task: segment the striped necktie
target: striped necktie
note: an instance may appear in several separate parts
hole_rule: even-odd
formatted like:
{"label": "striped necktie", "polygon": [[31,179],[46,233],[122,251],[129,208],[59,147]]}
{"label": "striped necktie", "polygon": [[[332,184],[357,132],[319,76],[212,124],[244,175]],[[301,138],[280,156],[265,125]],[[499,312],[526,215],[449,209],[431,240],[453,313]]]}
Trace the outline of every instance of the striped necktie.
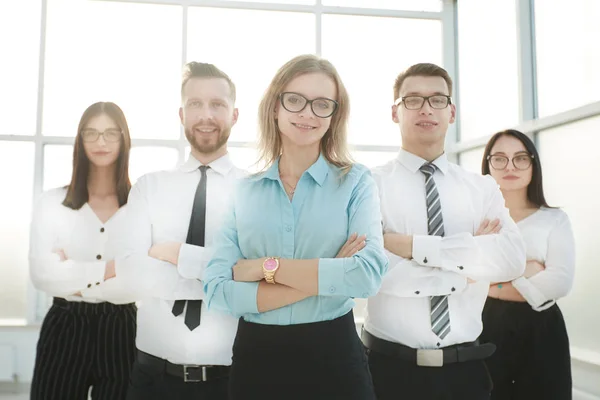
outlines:
{"label": "striped necktie", "polygon": [[[426,201],[428,224],[428,234],[436,236],[444,236],[444,228],[440,198],[433,176],[437,166],[430,163],[426,163],[419,169],[425,176]],[[440,339],[444,339],[451,331],[450,324],[450,319],[448,303],[448,294],[441,296],[432,296],[430,299],[431,329]]]}

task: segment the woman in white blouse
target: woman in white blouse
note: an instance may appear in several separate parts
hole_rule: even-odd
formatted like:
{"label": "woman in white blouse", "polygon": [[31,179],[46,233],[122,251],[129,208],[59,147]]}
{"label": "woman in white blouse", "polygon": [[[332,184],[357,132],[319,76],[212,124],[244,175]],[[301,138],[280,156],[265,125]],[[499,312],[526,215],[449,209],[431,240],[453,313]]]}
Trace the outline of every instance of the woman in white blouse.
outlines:
{"label": "woman in white blouse", "polygon": [[533,142],[524,134],[515,130],[507,130],[496,134],[490,139],[485,149],[482,164],[482,173],[492,175],[499,185],[511,216],[519,227],[527,248],[527,262],[524,275],[511,282],[494,283],[490,287],[487,301],[483,313],[483,332],[481,338],[482,342],[494,342],[497,346],[496,353],[487,360],[494,387],[492,400],[529,400],[534,399],[555,400],[568,400],[572,398],[572,387],[570,363],[569,343],[564,320],[556,301],[569,293],[573,282],[575,262],[575,245],[569,217],[562,210],[548,206],[543,193],[541,161]]}
{"label": "woman in white blouse", "polygon": [[136,309],[130,294],[115,275],[114,260],[124,227],[124,210],[130,187],[128,168],[130,141],[128,126],[122,110],[115,103],[101,102],[89,106],[82,115],[75,140],[71,183],[67,187],[51,190],[43,194],[35,206],[31,229],[29,262],[31,278],[36,288],[54,297],[53,303],[44,320],[38,344],[30,399],[87,399],[90,386],[92,399],[125,399],[131,365],[134,359],[136,324]]}

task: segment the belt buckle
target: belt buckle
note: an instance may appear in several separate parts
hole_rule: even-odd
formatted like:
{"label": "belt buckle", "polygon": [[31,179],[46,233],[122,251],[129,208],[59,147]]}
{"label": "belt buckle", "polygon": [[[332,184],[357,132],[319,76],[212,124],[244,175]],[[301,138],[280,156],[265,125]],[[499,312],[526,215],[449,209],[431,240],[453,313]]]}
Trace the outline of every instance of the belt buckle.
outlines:
{"label": "belt buckle", "polygon": [[442,367],[444,363],[443,362],[443,350],[439,349],[417,349],[417,366],[434,367]]}
{"label": "belt buckle", "polygon": [[[206,366],[194,365],[183,365],[184,377],[184,382],[206,382],[207,380],[207,371]],[[200,369],[201,371],[201,376],[200,378],[190,377],[190,372],[193,372],[193,369]]]}

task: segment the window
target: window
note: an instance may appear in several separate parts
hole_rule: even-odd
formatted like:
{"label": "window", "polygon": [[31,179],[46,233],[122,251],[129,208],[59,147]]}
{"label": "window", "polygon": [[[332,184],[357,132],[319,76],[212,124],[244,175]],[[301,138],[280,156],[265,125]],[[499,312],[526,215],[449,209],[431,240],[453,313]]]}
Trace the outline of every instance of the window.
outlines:
{"label": "window", "polygon": [[0,171],[2,171],[2,188],[10,188],[0,198],[0,235],[3,239],[0,243],[0,325],[18,321],[22,322],[26,315],[26,307],[28,272],[29,222],[31,218],[33,191],[34,161],[34,143],[20,142],[0,141]]}
{"label": "window", "polygon": [[145,174],[154,171],[174,169],[173,168],[177,165],[178,153],[177,149],[165,147],[143,146],[145,147],[133,147],[130,151],[130,161],[129,168],[131,183],[134,185],[138,178]]}
{"label": "window", "polygon": [[363,0],[322,0],[323,5],[330,6],[359,7],[365,7],[379,9],[407,10],[424,11],[441,11],[442,5],[442,0],[372,0],[367,2]]}
{"label": "window", "polygon": [[[440,21],[411,19],[332,15],[323,15],[323,56],[331,61],[337,69],[349,93],[351,110],[349,133],[349,142],[355,144],[399,146],[401,141],[398,126],[391,120],[391,107],[393,103],[393,85],[398,74],[413,64],[420,62],[430,62],[442,65],[442,29]],[[419,40],[404,40],[418,35]]]}
{"label": "window", "polygon": [[48,0],[43,119],[42,134],[52,136],[75,136],[79,120],[84,110],[90,105],[99,101],[113,101],[122,108],[128,121],[132,138],[178,138],[180,133],[176,108],[179,104],[181,72],[181,46],[182,14],[181,7],[150,4],[136,4],[96,1],[62,0]]}
{"label": "window", "polygon": [[598,170],[595,166],[600,140],[597,133],[600,129],[600,117],[594,117],[586,120],[541,132],[538,136],[538,147],[543,170],[546,197],[550,205],[561,207],[570,217],[575,237],[577,259],[574,289],[566,298],[560,300],[560,305],[567,319],[571,344],[576,346],[600,352],[600,344],[596,334],[600,327],[596,306],[584,306],[597,297],[597,283],[600,279],[600,271],[598,267],[598,240],[597,227],[600,223],[600,215],[598,211],[598,200],[600,196],[600,186],[596,185]]}
{"label": "window", "polygon": [[0,64],[0,105],[2,120],[0,127],[0,135],[35,135],[36,126],[38,91],[38,68],[41,9],[42,2],[38,0],[21,0],[19,1],[6,1],[0,2],[0,52],[3,60]]}
{"label": "window", "polygon": [[594,101],[600,101],[600,52],[598,45],[600,38],[600,3],[596,0],[572,0],[566,8],[555,1],[535,1],[537,70],[539,114],[545,116],[578,107]]}
{"label": "window", "polygon": [[[315,53],[315,18],[313,14],[303,13],[218,9],[195,7],[190,7],[188,26],[188,61],[199,61],[212,63],[229,75],[236,85],[237,95],[236,105],[239,110],[239,119],[231,134],[230,141],[255,141],[257,136],[257,121],[258,107],[263,94],[277,71],[283,64],[299,54]],[[239,29],[223,29],[224,26],[239,26]],[[243,26],[252,27],[247,29]]]}
{"label": "window", "polygon": [[469,171],[476,173],[481,173],[481,169],[482,159],[484,151],[484,147],[480,147],[475,149],[462,152],[459,156],[459,164],[464,168]]}
{"label": "window", "polygon": [[484,2],[476,0],[459,0],[458,5],[459,68],[460,102],[457,113],[460,123],[460,139],[465,140],[493,134],[498,131],[509,128],[519,123],[519,80],[516,17],[515,1],[497,0]]}

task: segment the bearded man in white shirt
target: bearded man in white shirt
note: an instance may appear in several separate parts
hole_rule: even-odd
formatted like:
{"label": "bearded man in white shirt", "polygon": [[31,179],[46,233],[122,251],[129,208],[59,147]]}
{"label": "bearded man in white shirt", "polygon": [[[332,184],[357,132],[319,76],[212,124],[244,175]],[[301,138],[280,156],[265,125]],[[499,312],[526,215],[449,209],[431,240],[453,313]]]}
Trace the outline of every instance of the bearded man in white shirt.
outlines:
{"label": "bearded man in white shirt", "polygon": [[456,108],[452,101],[452,81],[445,69],[433,64],[415,64],[399,75],[394,86],[393,121],[399,125],[402,138],[402,146],[397,158],[373,171],[380,193],[385,246],[390,262],[380,292],[368,300],[368,315],[362,337],[369,355],[369,364],[377,396],[381,400],[406,398],[424,400],[451,399],[470,400],[489,399],[492,385],[483,360],[494,352],[493,344],[480,344],[476,341],[482,330],[481,316],[490,282],[501,282],[521,276],[525,265],[525,247],[517,227],[511,219],[498,186],[492,178],[469,172],[448,161],[444,146],[447,129],[455,120]]}
{"label": "bearded man in white shirt", "polygon": [[128,241],[124,255],[116,260],[116,275],[124,275],[127,282],[135,282],[148,296],[140,302],[137,319],[136,360],[133,367],[127,399],[139,400],[168,399],[199,399],[226,400],[233,340],[237,329],[237,320],[231,316],[208,310],[203,300],[202,273],[210,258],[210,246],[236,181],[244,173],[232,164],[227,151],[227,143],[231,130],[238,117],[238,111],[235,107],[236,90],[232,80],[214,65],[194,62],[185,65],[181,90],[182,101],[179,114],[187,138],[191,145],[191,153],[187,161],[175,170],[152,173],[142,177],[131,189],[129,201]]}

